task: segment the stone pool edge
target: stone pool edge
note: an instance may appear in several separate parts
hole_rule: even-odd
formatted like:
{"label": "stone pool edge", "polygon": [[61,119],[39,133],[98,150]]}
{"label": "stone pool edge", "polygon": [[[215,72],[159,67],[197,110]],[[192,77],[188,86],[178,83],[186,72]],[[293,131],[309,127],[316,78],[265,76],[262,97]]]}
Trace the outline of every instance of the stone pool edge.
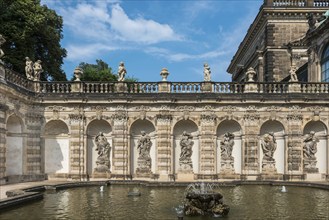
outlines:
{"label": "stone pool edge", "polygon": [[[0,199],[0,211],[5,211],[3,210],[9,209],[35,201],[43,199],[43,192],[49,190],[61,190],[70,188],[91,186],[112,185],[131,185],[156,186],[186,186],[193,182],[154,182],[139,180],[134,181],[116,180],[105,180],[103,181],[92,181],[84,182],[86,181],[68,182],[55,182],[49,183],[35,182],[35,186],[31,186],[23,188],[18,188],[6,191],[7,198]],[[262,185],[283,186],[281,185],[289,186],[308,187],[321,189],[325,190],[329,190],[329,182],[326,181],[322,182],[314,182],[282,181],[236,181],[224,181],[222,182],[204,181],[201,182],[208,183],[215,183],[225,187],[226,186],[251,185]],[[2,187],[6,185],[0,186]]]}

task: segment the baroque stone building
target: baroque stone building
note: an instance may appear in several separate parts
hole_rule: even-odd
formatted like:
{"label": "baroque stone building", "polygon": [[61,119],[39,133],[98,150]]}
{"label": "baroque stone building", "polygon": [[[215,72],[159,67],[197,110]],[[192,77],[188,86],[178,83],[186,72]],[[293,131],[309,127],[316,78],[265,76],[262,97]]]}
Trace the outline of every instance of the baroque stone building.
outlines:
{"label": "baroque stone building", "polygon": [[[253,47],[247,45],[248,40],[258,42],[249,30],[229,68],[235,69],[232,83],[225,83],[208,81],[179,83],[166,81],[168,71],[164,69],[160,72],[164,81],[143,83],[117,82],[84,82],[77,80],[73,82],[43,82],[29,80],[0,64],[0,183],[24,181],[52,178],[87,180],[93,178],[130,179],[144,179],[152,181],[189,181],[234,179],[249,180],[328,180],[329,172],[329,83],[316,80],[307,83],[295,81],[275,82],[269,79],[263,81],[259,70],[263,69],[263,76],[277,77],[265,61],[262,68],[254,64],[261,60]],[[305,42],[319,58],[325,57],[324,61],[307,60],[309,76],[316,71],[325,72],[321,65],[326,64],[327,55],[322,55],[328,46],[328,27],[328,19],[323,21],[313,32],[308,32],[307,23],[304,30],[308,33]],[[322,15],[325,11],[322,6],[308,4],[323,2],[328,8],[328,1],[265,1],[251,28],[266,28],[255,23],[272,16],[265,13],[268,7],[274,9],[276,14],[295,9],[300,16],[299,9],[307,6]],[[285,74],[291,69],[291,63],[283,64],[280,71]],[[244,63],[245,67],[243,73],[239,68],[240,60],[251,60]],[[298,16],[289,11],[287,25],[292,17]],[[296,4],[292,7],[281,7],[283,3]],[[81,74],[78,68],[74,74]],[[273,63],[278,62],[276,55]],[[286,76],[278,74],[280,79]]]}

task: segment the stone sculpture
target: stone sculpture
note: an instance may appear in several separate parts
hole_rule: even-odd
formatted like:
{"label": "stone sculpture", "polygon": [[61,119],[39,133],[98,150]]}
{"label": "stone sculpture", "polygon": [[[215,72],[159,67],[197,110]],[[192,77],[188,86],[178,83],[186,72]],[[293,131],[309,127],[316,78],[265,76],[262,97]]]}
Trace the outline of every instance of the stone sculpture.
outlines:
{"label": "stone sculpture", "polygon": [[211,81],[211,71],[209,65],[206,63],[204,63],[204,81],[208,82]]}
{"label": "stone sculpture", "polygon": [[290,82],[298,82],[297,74],[296,73],[296,69],[297,69],[295,65],[292,65],[290,71],[289,69],[290,77]]}
{"label": "stone sculpture", "polygon": [[226,134],[225,132],[223,139],[220,143],[221,151],[221,173],[224,174],[234,174],[234,158],[232,155],[233,148],[234,144],[234,134],[227,132]]}
{"label": "stone sculpture", "polygon": [[228,132],[224,134],[224,137],[222,141],[221,142],[221,155],[222,159],[228,159],[232,160],[233,159],[232,154],[234,143],[234,134]]}
{"label": "stone sculpture", "polygon": [[310,131],[310,133],[306,135],[303,141],[304,143],[303,147],[304,165],[304,170],[307,172],[312,173],[316,173],[318,172],[318,168],[316,168],[316,166],[317,160],[315,155],[317,151],[317,142],[319,142],[318,138],[316,136],[315,138],[315,133],[314,131]]}
{"label": "stone sculpture", "polygon": [[125,80],[125,76],[127,72],[126,70],[123,62],[120,62],[118,69],[118,80],[119,82],[123,82]]}
{"label": "stone sculpture", "polygon": [[34,76],[34,81],[40,81],[40,76],[43,71],[41,64],[42,62],[41,60],[37,60],[34,64],[33,66]]}
{"label": "stone sculpture", "polygon": [[26,62],[25,71],[27,79],[32,80],[34,79],[33,74],[33,64],[32,60],[28,57],[25,57]]}
{"label": "stone sculpture", "polygon": [[1,59],[4,55],[4,53],[2,49],[1,50],[2,43],[3,45],[6,41],[4,37],[0,34],[0,61]]}
{"label": "stone sculpture", "polygon": [[263,152],[263,160],[271,161],[275,161],[275,159],[273,157],[275,151],[277,147],[276,139],[275,138],[273,133],[271,132],[269,133],[268,133],[263,136],[263,141],[262,139],[261,145]]}
{"label": "stone sculpture", "polygon": [[273,132],[269,132],[263,136],[263,138],[261,141],[261,147],[263,151],[263,159],[262,164],[263,172],[266,173],[270,173],[275,174],[277,170],[276,171],[275,163],[275,159],[273,158],[275,150],[276,150],[277,146],[276,140]]}
{"label": "stone sculpture", "polygon": [[182,135],[182,139],[180,141],[181,151],[179,161],[181,171],[192,171],[193,166],[192,163],[191,157],[193,152],[192,148],[194,144],[194,143],[192,140],[193,136],[185,131],[184,131]]}
{"label": "stone sculpture", "polygon": [[253,82],[255,81],[256,71],[255,72],[254,68],[250,67],[250,69],[249,67],[246,73],[247,82]]}
{"label": "stone sculpture", "polygon": [[102,132],[98,132],[100,133],[95,137],[94,142],[96,147],[95,150],[97,151],[98,155],[96,162],[97,167],[95,169],[96,172],[104,173],[106,172],[110,172],[110,154],[111,148],[110,144],[107,139]]}
{"label": "stone sculpture", "polygon": [[140,131],[142,135],[138,141],[137,146],[138,151],[139,155],[138,160],[138,166],[136,172],[140,174],[149,174],[151,173],[151,169],[152,161],[150,156],[150,152],[152,144],[150,136],[144,131]]}

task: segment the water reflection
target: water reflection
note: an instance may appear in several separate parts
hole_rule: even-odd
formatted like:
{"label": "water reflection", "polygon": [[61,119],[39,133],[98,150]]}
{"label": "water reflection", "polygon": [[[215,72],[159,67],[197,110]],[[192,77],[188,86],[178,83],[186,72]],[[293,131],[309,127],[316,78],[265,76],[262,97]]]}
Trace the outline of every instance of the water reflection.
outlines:
{"label": "water reflection", "polygon": [[[133,219],[140,220],[157,219],[177,219],[176,213],[174,207],[181,205],[184,198],[185,187],[147,187],[139,186],[138,188],[141,193],[141,197],[128,197],[128,192],[134,188],[130,186],[124,186],[114,185],[112,186],[105,186],[102,193],[98,187],[77,188],[60,191],[56,193],[45,193],[45,199],[13,210],[2,213],[0,215],[0,220],[23,219]],[[224,219],[329,219],[328,205],[329,192],[324,190],[310,188],[296,187],[289,186],[286,193],[281,193],[281,187],[277,186],[248,186],[222,187],[217,190],[224,196],[224,202],[229,205],[231,209],[229,215]],[[184,217],[184,220],[213,219],[212,217]]]}

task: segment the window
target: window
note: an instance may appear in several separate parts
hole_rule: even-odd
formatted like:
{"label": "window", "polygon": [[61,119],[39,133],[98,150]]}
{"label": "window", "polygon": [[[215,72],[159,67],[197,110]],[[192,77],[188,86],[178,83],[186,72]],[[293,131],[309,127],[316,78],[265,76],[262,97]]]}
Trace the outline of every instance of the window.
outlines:
{"label": "window", "polygon": [[321,81],[324,82],[329,82],[329,43],[325,48],[324,52],[322,56],[321,63]]}

